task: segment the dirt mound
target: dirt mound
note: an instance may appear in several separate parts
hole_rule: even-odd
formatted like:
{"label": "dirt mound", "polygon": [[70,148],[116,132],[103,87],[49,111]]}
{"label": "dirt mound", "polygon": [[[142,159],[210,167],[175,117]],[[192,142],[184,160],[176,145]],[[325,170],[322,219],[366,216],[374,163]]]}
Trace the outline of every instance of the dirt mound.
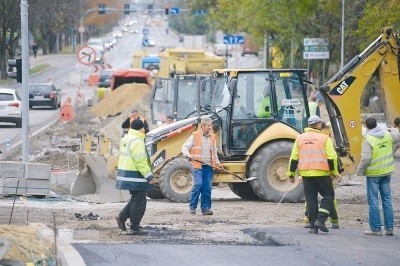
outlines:
{"label": "dirt mound", "polygon": [[[150,89],[148,85],[144,84],[138,84],[135,83],[131,84],[125,84],[119,87],[108,95],[94,107],[90,110],[98,117],[103,117],[114,116],[125,111],[135,103],[143,101],[143,97],[149,93]],[[149,106],[149,101],[145,103]]]}
{"label": "dirt mound", "polygon": [[115,147],[119,147],[119,143],[122,136],[123,131],[121,126],[123,122],[130,114],[131,110],[136,109],[138,110],[140,116],[146,119],[151,129],[152,129],[153,125],[151,125],[151,117],[149,105],[150,99],[150,92],[146,93],[148,94],[144,94],[144,95],[134,103],[124,110],[117,116],[110,118],[110,120],[104,127],[99,130],[107,136],[108,136]]}

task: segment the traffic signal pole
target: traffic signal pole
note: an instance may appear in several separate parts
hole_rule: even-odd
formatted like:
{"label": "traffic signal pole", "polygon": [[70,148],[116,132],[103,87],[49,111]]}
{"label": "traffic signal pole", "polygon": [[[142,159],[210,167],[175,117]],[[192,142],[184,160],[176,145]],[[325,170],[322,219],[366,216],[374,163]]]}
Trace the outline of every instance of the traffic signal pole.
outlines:
{"label": "traffic signal pole", "polygon": [[28,22],[28,4],[27,0],[22,0],[20,5],[21,9],[21,49],[22,71],[22,131],[21,135],[22,151],[22,162],[29,162],[29,55]]}

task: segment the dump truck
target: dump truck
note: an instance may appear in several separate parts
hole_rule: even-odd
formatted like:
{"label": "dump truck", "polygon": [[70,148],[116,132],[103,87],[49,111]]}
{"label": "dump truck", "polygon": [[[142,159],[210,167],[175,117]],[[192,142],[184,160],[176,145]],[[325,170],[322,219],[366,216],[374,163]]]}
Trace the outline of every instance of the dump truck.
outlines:
{"label": "dump truck", "polygon": [[220,69],[224,67],[225,61],[223,57],[217,56],[207,53],[203,50],[194,50],[179,48],[173,49],[167,49],[159,54],[160,60],[160,64],[159,77],[168,78],[174,75],[179,74],[185,75],[188,74],[205,74],[209,75],[215,69]]}

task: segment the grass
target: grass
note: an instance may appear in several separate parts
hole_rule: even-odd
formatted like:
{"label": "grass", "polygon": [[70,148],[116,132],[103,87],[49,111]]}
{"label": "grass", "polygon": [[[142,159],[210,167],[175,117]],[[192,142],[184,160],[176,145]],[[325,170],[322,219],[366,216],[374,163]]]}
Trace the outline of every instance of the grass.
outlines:
{"label": "grass", "polygon": [[42,65],[38,65],[30,69],[29,73],[31,74],[29,75],[35,74],[44,70],[50,67],[50,65],[48,64],[40,64]]}

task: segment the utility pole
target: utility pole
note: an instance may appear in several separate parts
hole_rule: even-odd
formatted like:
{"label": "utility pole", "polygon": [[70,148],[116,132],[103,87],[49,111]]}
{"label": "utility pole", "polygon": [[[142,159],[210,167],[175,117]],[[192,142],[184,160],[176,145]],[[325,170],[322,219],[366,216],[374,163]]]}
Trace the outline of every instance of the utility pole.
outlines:
{"label": "utility pole", "polygon": [[342,15],[341,32],[341,62],[340,69],[342,69],[344,65],[344,14],[345,0],[342,0]]}
{"label": "utility pole", "polygon": [[22,0],[20,5],[21,9],[21,49],[22,71],[22,132],[21,136],[22,148],[22,162],[29,162],[29,67],[29,57],[28,20],[28,4],[27,0]]}

